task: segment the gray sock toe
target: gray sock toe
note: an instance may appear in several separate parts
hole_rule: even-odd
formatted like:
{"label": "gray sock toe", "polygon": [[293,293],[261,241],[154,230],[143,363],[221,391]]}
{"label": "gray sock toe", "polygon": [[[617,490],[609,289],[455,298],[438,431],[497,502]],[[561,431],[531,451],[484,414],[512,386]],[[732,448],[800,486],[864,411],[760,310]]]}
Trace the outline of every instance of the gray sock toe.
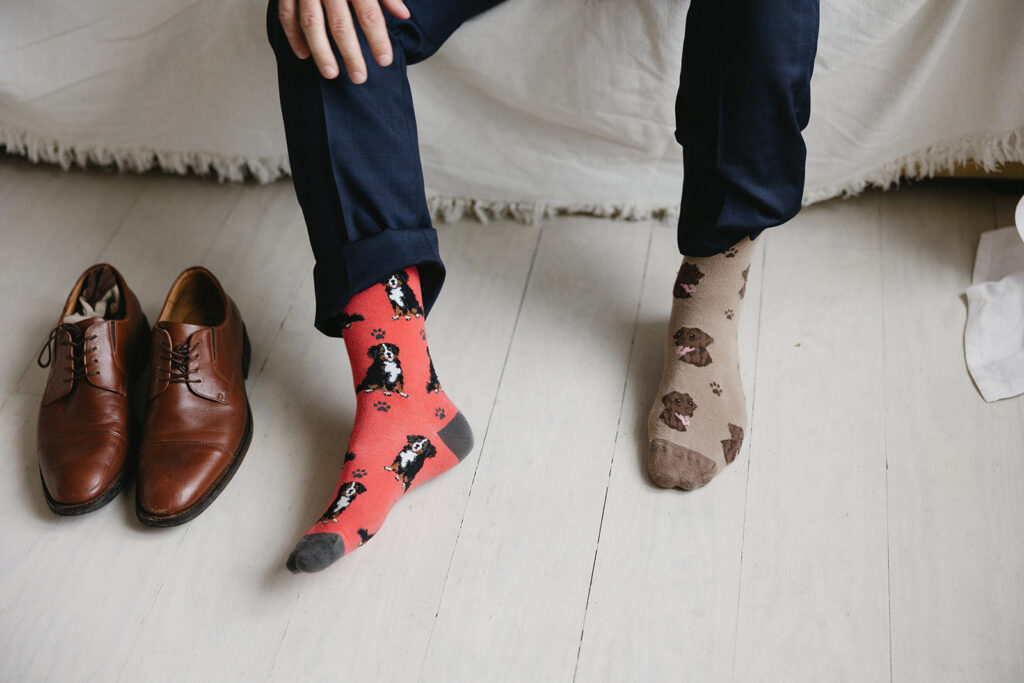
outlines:
{"label": "gray sock toe", "polygon": [[293,573],[309,573],[321,571],[332,564],[344,555],[345,551],[344,543],[340,535],[329,533],[318,533],[308,535],[301,538],[287,560],[286,566]]}

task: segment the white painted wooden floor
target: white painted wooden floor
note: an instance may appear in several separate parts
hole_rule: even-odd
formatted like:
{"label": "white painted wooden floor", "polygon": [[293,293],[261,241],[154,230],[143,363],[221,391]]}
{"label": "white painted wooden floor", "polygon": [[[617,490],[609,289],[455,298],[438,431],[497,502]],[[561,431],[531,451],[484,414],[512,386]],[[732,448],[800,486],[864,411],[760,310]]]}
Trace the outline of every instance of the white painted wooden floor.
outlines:
{"label": "white painted wooden floor", "polygon": [[[313,331],[312,260],[291,185],[239,186],[192,179],[57,170],[7,158],[0,160],[0,514],[0,680],[167,681],[275,680],[280,681],[1023,681],[1024,659],[1024,403],[1020,398],[985,404],[971,382],[962,355],[965,300],[980,232],[1011,223],[1012,200],[977,184],[945,181],[817,205],[759,238],[741,325],[741,363],[752,420],[740,458],[706,488],[690,494],[649,485],[643,461],[646,413],[657,383],[672,282],[679,262],[670,225],[571,218],[536,225],[459,223],[439,227],[449,281],[427,325],[440,378],[476,429],[478,448],[464,464],[400,502],[375,540],[318,575],[293,576],[283,568],[286,555],[332,494],[355,407],[343,345]],[[78,518],[56,518],[43,503],[35,455],[36,410],[46,376],[34,360],[73,282],[85,267],[102,259],[118,266],[153,317],[177,272],[202,263],[219,275],[245,316],[255,349],[249,388],[257,426],[251,449],[235,480],[209,510],[187,526],[158,531],[136,522],[131,488],[101,511]]]}

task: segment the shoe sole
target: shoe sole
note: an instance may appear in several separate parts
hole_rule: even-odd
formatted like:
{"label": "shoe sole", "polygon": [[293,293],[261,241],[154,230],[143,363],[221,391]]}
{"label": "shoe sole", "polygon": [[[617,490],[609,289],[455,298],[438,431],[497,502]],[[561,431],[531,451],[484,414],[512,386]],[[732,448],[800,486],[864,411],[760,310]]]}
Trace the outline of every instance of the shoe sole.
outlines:
{"label": "shoe sole", "polygon": [[[231,480],[239,467],[247,452],[250,445],[253,431],[253,421],[250,404],[246,395],[246,412],[247,416],[245,429],[242,440],[236,450],[231,464],[214,486],[203,498],[181,512],[171,515],[154,515],[146,511],[136,498],[136,514],[141,523],[154,527],[169,527],[181,525],[190,521],[205,511],[220,494]],[[242,355],[243,373],[243,380],[247,380],[251,355],[251,345],[246,331],[243,324],[243,351]]]}

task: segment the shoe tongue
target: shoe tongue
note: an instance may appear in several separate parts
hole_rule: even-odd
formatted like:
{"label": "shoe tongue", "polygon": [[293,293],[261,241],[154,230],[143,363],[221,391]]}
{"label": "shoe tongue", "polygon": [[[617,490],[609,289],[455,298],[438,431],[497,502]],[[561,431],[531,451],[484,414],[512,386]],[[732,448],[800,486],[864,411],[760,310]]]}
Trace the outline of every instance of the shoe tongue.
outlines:
{"label": "shoe tongue", "polygon": [[186,342],[195,333],[204,329],[204,326],[187,323],[171,322],[159,322],[156,326],[160,329],[166,330],[171,340],[172,345],[176,346]]}
{"label": "shoe tongue", "polygon": [[103,318],[99,316],[94,316],[71,323],[66,323],[63,325],[71,334],[74,339],[78,340],[85,334],[89,327],[97,323],[103,322]]}

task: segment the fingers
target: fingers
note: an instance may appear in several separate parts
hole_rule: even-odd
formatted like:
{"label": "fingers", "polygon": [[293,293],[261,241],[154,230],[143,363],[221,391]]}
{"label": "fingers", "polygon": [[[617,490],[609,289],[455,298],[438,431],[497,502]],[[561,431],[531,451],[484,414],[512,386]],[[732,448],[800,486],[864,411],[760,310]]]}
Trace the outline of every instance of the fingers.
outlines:
{"label": "fingers", "polygon": [[367,71],[351,14],[349,10],[348,0],[324,0],[324,7],[327,13],[328,26],[345,64],[349,77],[353,83],[360,84],[365,82]]}
{"label": "fingers", "polygon": [[321,74],[327,79],[331,79],[337,76],[339,72],[337,63],[328,38],[323,9],[320,0],[299,0],[299,18],[300,26],[312,53],[313,58]]}
{"label": "fingers", "polygon": [[279,19],[290,46],[298,58],[305,59],[310,56],[310,51],[299,25],[298,14],[295,0],[279,0],[278,11]]}
{"label": "fingers", "polygon": [[412,15],[402,0],[279,0],[279,19],[292,50],[302,60],[312,55],[319,71],[327,80],[336,77],[339,71],[328,34],[334,39],[352,83],[361,84],[367,80],[367,71],[356,29],[355,21],[361,26],[375,60],[382,66],[389,66],[393,60],[391,39],[385,22],[382,6],[391,14],[401,19],[407,19]]}
{"label": "fingers", "polygon": [[402,0],[381,0],[381,2],[386,9],[394,16],[401,19],[409,19],[412,15]]}
{"label": "fingers", "polygon": [[385,24],[384,17],[379,0],[352,0],[353,9],[366,37],[373,55],[378,63],[382,66],[387,66],[392,62],[391,41]]}

